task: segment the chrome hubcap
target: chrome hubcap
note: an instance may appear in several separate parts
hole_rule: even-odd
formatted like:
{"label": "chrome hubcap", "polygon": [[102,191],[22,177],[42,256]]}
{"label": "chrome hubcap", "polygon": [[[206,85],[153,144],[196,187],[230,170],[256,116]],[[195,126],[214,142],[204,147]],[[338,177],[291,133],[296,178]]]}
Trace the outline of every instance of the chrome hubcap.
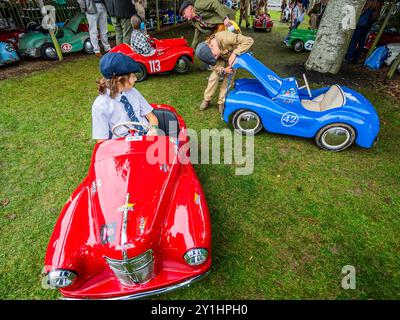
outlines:
{"label": "chrome hubcap", "polygon": [[55,48],[51,47],[47,47],[45,50],[45,52],[46,56],[52,59],[53,59],[57,58],[57,54]]}
{"label": "chrome hubcap", "polygon": [[187,65],[185,60],[183,59],[179,59],[176,66],[176,70],[180,72],[182,72],[186,70],[186,65]]}
{"label": "chrome hubcap", "polygon": [[93,47],[90,41],[86,41],[84,44],[85,49],[88,53],[89,52],[93,51]]}
{"label": "chrome hubcap", "polygon": [[237,124],[240,130],[247,132],[252,132],[259,126],[260,122],[260,120],[256,113],[250,111],[246,111],[239,115],[239,116],[237,120]]}
{"label": "chrome hubcap", "polygon": [[322,142],[328,147],[332,149],[339,149],[346,145],[349,141],[351,137],[350,133],[346,128],[340,127],[332,127],[325,131],[322,136]]}
{"label": "chrome hubcap", "polygon": [[295,50],[298,51],[302,50],[303,45],[301,44],[303,43],[297,42],[295,45]]}

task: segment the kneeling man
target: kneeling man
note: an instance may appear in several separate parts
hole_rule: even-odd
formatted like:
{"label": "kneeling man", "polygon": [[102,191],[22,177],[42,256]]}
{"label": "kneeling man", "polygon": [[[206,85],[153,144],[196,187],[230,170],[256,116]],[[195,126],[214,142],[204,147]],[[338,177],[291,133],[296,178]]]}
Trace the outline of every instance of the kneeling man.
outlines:
{"label": "kneeling man", "polygon": [[200,110],[204,110],[208,108],[211,100],[217,89],[220,75],[224,76],[219,95],[218,104],[219,113],[222,113],[229,79],[228,75],[233,73],[232,65],[233,65],[237,56],[248,51],[254,42],[253,38],[240,34],[236,34],[229,31],[222,31],[213,35],[206,41],[199,44],[196,49],[196,56],[205,63],[213,66],[213,70],[208,80],[208,85],[204,93],[204,99],[200,106]]}

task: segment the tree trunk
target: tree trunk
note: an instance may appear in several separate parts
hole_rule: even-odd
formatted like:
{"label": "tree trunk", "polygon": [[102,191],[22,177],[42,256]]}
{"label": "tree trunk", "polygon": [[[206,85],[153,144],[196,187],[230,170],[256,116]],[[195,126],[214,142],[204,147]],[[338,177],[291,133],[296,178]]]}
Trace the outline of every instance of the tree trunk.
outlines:
{"label": "tree trunk", "polygon": [[331,73],[335,74],[339,72],[342,63],[361,12],[366,0],[331,0],[328,4],[321,22],[313,48],[305,65],[307,70],[312,70],[324,73]]}

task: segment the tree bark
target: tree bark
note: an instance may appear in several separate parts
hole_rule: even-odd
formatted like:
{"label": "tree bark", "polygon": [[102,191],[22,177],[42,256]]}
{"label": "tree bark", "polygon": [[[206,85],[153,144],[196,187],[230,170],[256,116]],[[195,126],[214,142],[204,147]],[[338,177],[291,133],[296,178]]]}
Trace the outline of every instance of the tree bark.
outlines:
{"label": "tree bark", "polygon": [[307,70],[313,70],[322,73],[331,73],[335,74],[339,72],[341,66],[353,33],[366,0],[330,0],[321,21],[314,45],[312,50],[305,65]]}

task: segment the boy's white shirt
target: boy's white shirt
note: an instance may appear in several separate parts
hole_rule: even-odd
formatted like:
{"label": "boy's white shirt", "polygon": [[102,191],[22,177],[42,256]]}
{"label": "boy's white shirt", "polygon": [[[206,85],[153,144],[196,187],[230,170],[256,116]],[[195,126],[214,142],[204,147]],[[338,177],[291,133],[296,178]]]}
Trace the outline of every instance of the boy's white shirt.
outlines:
{"label": "boy's white shirt", "polygon": [[[132,121],[131,120],[125,110],[124,104],[120,102],[121,96],[125,95],[132,106],[136,116],[141,123],[147,124],[149,123],[146,117],[153,109],[150,105],[137,89],[133,88],[123,92],[114,98],[110,98],[108,89],[106,94],[100,95],[96,98],[92,106],[92,135],[93,139],[100,140],[109,139],[109,132],[111,131],[112,127],[119,123]],[[119,134],[123,134],[127,132],[127,128],[121,127],[118,132]],[[117,138],[114,134],[111,139]]]}

